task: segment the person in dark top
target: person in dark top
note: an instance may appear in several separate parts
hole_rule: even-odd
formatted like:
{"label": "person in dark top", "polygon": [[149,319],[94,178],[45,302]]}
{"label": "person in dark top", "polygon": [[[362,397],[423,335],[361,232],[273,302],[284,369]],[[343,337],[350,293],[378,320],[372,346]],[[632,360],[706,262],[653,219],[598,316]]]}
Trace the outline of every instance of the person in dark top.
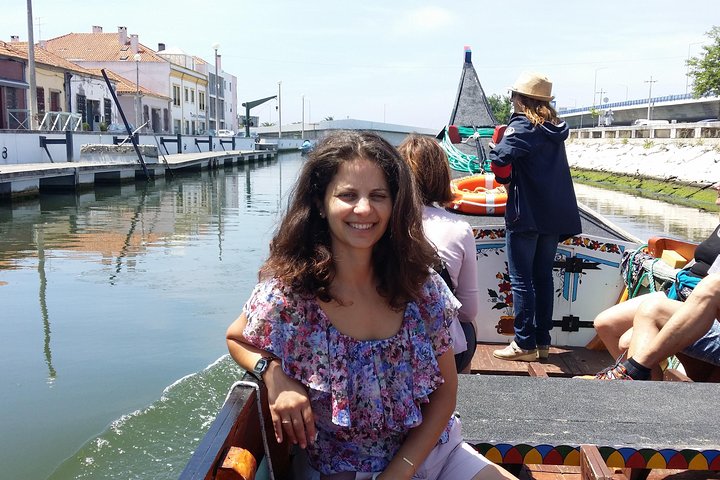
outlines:
{"label": "person in dark top", "polygon": [[552,269],[558,242],[581,232],[580,218],[564,145],[569,133],[568,125],[559,119],[556,112],[549,102],[554,98],[551,94],[552,84],[545,76],[535,73],[522,73],[510,90],[514,112],[501,139],[490,151],[491,167],[498,182],[508,184],[508,197],[505,215],[507,256],[514,303],[514,340],[506,348],[494,351],[493,356],[507,360],[533,361],[539,358],[547,358],[551,339],[553,300],[553,286]]}
{"label": "person in dark top", "polygon": [[[595,377],[601,379],[614,375],[611,371],[624,364],[633,365],[625,358],[634,334],[634,324],[638,322],[643,323],[642,317],[652,316],[658,319],[669,319],[671,312],[667,311],[668,301],[676,300],[681,302],[686,300],[700,281],[707,276],[710,269],[720,253],[720,224],[708,237],[696,247],[692,263],[680,271],[677,275],[676,280],[667,292],[656,292],[642,295],[618,304],[603,311],[594,319],[594,326],[598,336],[603,342],[611,355],[617,359],[613,366],[598,373]],[[713,186],[719,194],[715,204],[720,206],[720,181]]]}

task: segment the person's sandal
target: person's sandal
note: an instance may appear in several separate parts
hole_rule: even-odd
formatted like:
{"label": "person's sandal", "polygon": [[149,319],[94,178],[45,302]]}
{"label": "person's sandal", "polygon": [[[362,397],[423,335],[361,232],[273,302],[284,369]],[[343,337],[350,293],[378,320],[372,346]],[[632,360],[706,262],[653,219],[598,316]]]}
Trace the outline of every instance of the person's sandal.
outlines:
{"label": "person's sandal", "polygon": [[493,356],[502,360],[519,361],[537,361],[538,352],[537,349],[526,350],[519,347],[514,340],[508,345],[508,346],[502,349],[493,351]]}
{"label": "person's sandal", "polygon": [[595,378],[599,380],[634,380],[631,376],[627,374],[627,368],[622,364],[617,364],[606,369],[596,374]]}

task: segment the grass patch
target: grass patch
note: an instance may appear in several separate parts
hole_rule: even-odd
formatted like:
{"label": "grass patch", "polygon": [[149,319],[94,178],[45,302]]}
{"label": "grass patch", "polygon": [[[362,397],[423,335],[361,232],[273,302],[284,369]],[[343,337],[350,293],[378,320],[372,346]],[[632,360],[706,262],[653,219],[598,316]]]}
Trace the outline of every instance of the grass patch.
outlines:
{"label": "grass patch", "polygon": [[624,192],[639,196],[663,201],[673,204],[686,206],[712,212],[717,210],[715,203],[717,192],[710,186],[654,179],[635,175],[629,175],[572,168],[571,173],[574,180],[578,182],[606,189]]}

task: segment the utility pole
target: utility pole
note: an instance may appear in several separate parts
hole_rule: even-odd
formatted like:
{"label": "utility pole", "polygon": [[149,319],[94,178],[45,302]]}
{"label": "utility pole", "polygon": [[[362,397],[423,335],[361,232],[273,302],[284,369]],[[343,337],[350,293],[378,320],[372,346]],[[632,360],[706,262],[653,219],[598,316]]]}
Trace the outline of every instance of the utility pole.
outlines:
{"label": "utility pole", "polygon": [[643,83],[649,83],[649,90],[648,103],[647,120],[651,120],[651,116],[652,94],[652,84],[657,82],[657,80],[653,80],[652,74],[649,80],[647,80]]}
{"label": "utility pole", "polygon": [[[608,92],[605,92],[601,87],[600,91],[599,91],[595,93],[599,94],[599,99],[600,107],[602,107],[603,101],[603,95]],[[598,117],[597,126],[600,126],[600,119],[601,117],[598,113]]]}

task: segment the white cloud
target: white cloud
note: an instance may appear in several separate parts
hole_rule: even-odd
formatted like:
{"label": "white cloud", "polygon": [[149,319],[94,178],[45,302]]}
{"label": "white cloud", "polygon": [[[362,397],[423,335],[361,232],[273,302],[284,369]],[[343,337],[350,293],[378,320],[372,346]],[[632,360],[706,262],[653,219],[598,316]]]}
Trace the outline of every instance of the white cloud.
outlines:
{"label": "white cloud", "polygon": [[413,10],[405,11],[405,15],[397,22],[395,31],[402,34],[440,30],[452,24],[454,20],[452,13],[448,10],[440,7],[432,6],[427,6]]}

